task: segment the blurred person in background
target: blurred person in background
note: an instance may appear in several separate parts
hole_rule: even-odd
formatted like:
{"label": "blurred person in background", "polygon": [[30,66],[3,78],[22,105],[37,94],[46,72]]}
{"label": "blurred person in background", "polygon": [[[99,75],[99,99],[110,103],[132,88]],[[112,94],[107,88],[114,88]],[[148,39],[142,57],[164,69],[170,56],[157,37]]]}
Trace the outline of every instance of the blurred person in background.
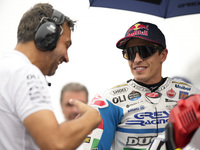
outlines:
{"label": "blurred person in background", "polygon": [[73,105],[70,104],[70,99],[78,100],[86,104],[88,103],[88,92],[87,87],[79,83],[75,82],[70,82],[72,83],[69,83],[64,86],[63,87],[61,91],[60,102],[63,114],[66,120],[69,121],[74,119],[78,116],[79,112],[77,108]]}
{"label": "blurred person in background", "polygon": [[[88,92],[87,87],[79,83],[75,82],[72,82],[65,85],[64,85],[61,91],[60,101],[62,110],[64,116],[66,121],[70,121],[71,120],[76,119],[80,112],[79,111],[74,105],[71,105],[70,100],[71,99],[80,101],[86,104],[88,103]],[[75,150],[83,150],[83,145],[81,145]]]}

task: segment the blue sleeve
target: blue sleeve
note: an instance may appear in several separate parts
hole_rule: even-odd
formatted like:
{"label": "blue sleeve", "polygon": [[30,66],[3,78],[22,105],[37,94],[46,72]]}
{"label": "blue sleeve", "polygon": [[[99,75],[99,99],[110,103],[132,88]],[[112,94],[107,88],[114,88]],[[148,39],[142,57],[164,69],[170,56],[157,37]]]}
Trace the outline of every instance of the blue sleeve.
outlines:
{"label": "blue sleeve", "polygon": [[108,107],[104,108],[99,108],[99,111],[103,120],[104,124],[104,126],[103,133],[98,145],[98,150],[106,150],[110,149],[115,133],[116,130],[119,122],[120,122],[122,117],[123,117],[123,109],[119,107],[114,105],[110,102],[107,99],[108,105],[109,103]]}

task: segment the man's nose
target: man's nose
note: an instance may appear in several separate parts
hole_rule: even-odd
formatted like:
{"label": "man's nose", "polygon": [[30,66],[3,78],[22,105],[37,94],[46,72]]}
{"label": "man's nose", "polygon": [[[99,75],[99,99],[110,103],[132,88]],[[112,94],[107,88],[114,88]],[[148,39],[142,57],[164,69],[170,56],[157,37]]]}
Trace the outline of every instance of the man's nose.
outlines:
{"label": "man's nose", "polygon": [[78,114],[79,112],[78,108],[74,106],[73,107],[73,112]]}
{"label": "man's nose", "polygon": [[138,52],[136,52],[136,55],[134,61],[135,63],[143,61]]}
{"label": "man's nose", "polygon": [[65,57],[65,61],[66,63],[69,62],[69,58],[67,53],[64,57]]}

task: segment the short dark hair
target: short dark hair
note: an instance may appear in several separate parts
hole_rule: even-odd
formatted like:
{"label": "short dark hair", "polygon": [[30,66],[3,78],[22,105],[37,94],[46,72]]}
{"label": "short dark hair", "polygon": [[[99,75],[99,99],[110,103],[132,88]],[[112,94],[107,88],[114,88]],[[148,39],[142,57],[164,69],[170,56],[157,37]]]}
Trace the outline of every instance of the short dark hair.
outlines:
{"label": "short dark hair", "polygon": [[[37,27],[38,26],[41,19],[40,16],[41,13],[45,14],[47,17],[51,17],[52,14],[54,9],[53,10],[53,6],[48,3],[39,3],[35,5],[25,13],[24,14],[21,19],[18,27],[17,36],[17,43],[21,42],[22,43],[26,43],[26,42],[34,40],[35,31]],[[75,21],[71,20],[69,17],[65,16],[65,21],[72,31],[74,30]]]}
{"label": "short dark hair", "polygon": [[71,82],[69,83],[64,86],[63,87],[61,91],[60,100],[60,104],[62,101],[63,97],[63,93],[67,91],[78,92],[82,91],[86,93],[87,101],[88,99],[89,94],[87,89],[86,86],[85,86],[82,84],[75,82]]}

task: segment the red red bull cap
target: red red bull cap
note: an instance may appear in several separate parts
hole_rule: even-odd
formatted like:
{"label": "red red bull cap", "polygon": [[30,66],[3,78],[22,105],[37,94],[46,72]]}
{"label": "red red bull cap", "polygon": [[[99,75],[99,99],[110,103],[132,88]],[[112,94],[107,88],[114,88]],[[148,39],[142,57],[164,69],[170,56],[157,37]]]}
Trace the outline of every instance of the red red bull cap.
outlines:
{"label": "red red bull cap", "polygon": [[125,35],[125,37],[119,40],[116,45],[118,47],[116,48],[124,49],[126,45],[126,44],[130,39],[134,38],[138,38],[142,39],[159,44],[160,45],[165,49],[166,48],[165,37],[164,35],[158,27],[154,24],[146,22],[137,22],[129,28]]}

